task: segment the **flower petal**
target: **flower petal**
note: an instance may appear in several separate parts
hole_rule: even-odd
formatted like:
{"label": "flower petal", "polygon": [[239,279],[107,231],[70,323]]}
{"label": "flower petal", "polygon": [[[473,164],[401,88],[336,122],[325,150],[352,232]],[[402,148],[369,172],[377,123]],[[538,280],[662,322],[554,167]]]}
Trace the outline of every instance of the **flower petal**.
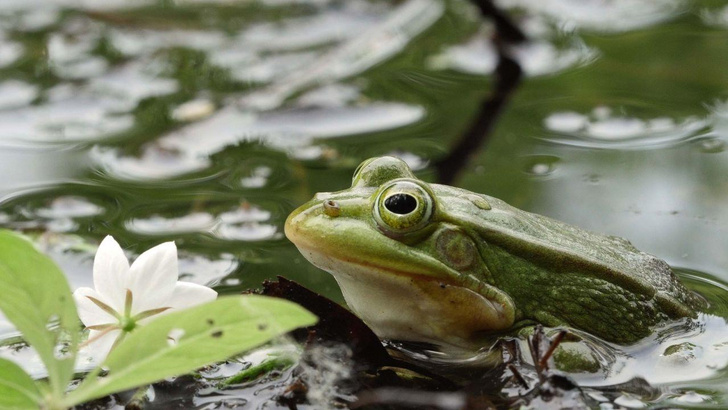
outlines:
{"label": "flower petal", "polygon": [[85,327],[111,323],[117,323],[118,321],[115,317],[102,309],[89,299],[89,296],[107,304],[109,303],[105,297],[97,292],[93,289],[86,287],[80,287],[73,294],[76,304],[79,316]]}
{"label": "flower petal", "polygon": [[172,295],[164,306],[170,308],[162,312],[137,321],[137,324],[144,325],[160,316],[178,309],[183,309],[215,300],[217,296],[217,292],[208,287],[188,282],[177,282],[174,288]]}
{"label": "flower petal", "polygon": [[164,306],[172,294],[178,278],[178,269],[177,250],[174,242],[166,242],[148,250],[140,255],[130,267],[128,280],[127,284],[133,295],[132,315],[148,310]]}
{"label": "flower petal", "polygon": [[217,295],[217,292],[205,286],[187,282],[177,282],[174,288],[172,295],[165,306],[175,309],[182,309],[208,302],[216,299]]}
{"label": "flower petal", "polygon": [[114,329],[99,337],[103,331],[90,330],[88,340],[92,341],[82,348],[98,363],[102,363],[108,355],[114,343],[121,333],[121,329]]}
{"label": "flower petal", "polygon": [[106,236],[99,246],[94,259],[93,272],[93,279],[95,288],[98,292],[109,305],[119,312],[123,311],[125,291],[129,267],[129,263],[122,249],[112,236]]}

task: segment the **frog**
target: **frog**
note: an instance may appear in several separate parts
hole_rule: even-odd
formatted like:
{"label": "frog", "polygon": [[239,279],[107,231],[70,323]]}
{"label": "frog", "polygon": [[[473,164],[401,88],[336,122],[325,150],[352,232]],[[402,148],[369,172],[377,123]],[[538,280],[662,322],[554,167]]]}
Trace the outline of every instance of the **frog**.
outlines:
{"label": "frog", "polygon": [[488,335],[500,335],[534,324],[585,332],[610,343],[628,345],[646,337],[661,323],[671,320],[694,319],[706,302],[683,284],[665,261],[637,249],[626,239],[592,232],[548,217],[518,209],[497,198],[419,179],[404,161],[395,157],[384,156],[367,159],[356,168],[350,188],[335,192],[321,192],[292,212],[285,222],[285,234],[309,262],[333,275],[349,308],[356,314],[382,339],[424,343],[476,350]]}

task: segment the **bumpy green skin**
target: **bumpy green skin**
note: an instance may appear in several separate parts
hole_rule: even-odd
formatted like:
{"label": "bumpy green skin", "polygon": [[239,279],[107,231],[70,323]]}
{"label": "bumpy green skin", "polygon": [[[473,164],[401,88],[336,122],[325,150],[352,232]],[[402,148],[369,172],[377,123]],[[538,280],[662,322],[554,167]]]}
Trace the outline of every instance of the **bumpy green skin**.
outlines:
{"label": "bumpy green skin", "polygon": [[625,239],[595,234],[549,218],[517,209],[496,198],[482,196],[491,204],[492,210],[479,210],[456,198],[470,192],[454,188],[434,185],[444,220],[460,221],[465,226],[472,226],[467,230],[471,240],[478,246],[482,260],[493,277],[483,278],[512,297],[518,309],[517,318],[534,320],[548,326],[568,325],[591,333],[612,342],[629,343],[648,335],[652,326],[668,318],[692,317],[702,304],[701,300],[683,286],[665,261],[638,250]]}
{"label": "bumpy green skin", "polygon": [[[379,275],[399,275],[405,271],[414,287],[421,280],[439,280],[443,286],[460,286],[477,292],[504,309],[496,325],[473,330],[473,339],[478,332],[501,331],[505,322],[513,327],[530,322],[538,322],[548,326],[569,326],[587,331],[608,341],[627,344],[651,334],[651,327],[666,319],[694,317],[704,302],[682,285],[665,262],[636,249],[625,239],[592,233],[552,219],[517,209],[498,199],[448,186],[426,183],[415,178],[404,162],[391,156],[365,160],[354,175],[352,187],[343,191],[319,194],[311,201],[292,213],[286,223],[286,234],[302,249],[316,247],[330,260],[364,261]],[[432,211],[427,220],[410,231],[394,232],[387,230],[374,215],[382,185],[388,186],[394,180],[415,182],[431,197]],[[340,210],[334,217],[325,215],[321,209],[323,201],[335,201]],[[325,262],[325,268],[337,276],[336,265]],[[439,297],[428,290],[424,298],[433,299]],[[441,302],[443,306],[458,302],[452,298]],[[308,257],[313,263],[322,264],[319,257]],[[462,326],[474,326],[463,319]],[[369,320],[375,321],[374,313],[370,313]]]}

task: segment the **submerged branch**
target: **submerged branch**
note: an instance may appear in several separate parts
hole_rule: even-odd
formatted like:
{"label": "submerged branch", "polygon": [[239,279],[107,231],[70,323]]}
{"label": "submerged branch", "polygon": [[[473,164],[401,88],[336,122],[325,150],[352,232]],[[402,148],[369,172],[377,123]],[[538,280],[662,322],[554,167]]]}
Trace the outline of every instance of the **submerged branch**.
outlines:
{"label": "submerged branch", "polygon": [[470,159],[478,150],[482,148],[491,136],[492,130],[500,114],[522,78],[522,70],[518,62],[510,55],[509,46],[525,41],[526,37],[517,26],[488,0],[473,0],[484,18],[493,20],[496,27],[496,34],[492,40],[498,52],[498,63],[494,73],[494,83],[492,93],[483,100],[473,121],[454,146],[448,155],[440,160],[435,164],[438,182],[444,184],[452,184]]}

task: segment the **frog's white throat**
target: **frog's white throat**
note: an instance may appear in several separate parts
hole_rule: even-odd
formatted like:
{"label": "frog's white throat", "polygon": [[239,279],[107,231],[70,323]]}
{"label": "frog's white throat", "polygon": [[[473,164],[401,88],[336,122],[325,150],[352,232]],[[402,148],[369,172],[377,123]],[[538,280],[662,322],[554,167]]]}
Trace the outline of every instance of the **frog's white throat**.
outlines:
{"label": "frog's white throat", "polygon": [[334,258],[317,250],[299,246],[299,250],[310,262],[334,276],[349,307],[382,339],[402,340],[452,346],[469,349],[478,347],[476,334],[483,331],[503,328],[505,317],[503,306],[467,288],[448,285],[436,280],[426,280],[422,278],[379,271],[369,266]]}

